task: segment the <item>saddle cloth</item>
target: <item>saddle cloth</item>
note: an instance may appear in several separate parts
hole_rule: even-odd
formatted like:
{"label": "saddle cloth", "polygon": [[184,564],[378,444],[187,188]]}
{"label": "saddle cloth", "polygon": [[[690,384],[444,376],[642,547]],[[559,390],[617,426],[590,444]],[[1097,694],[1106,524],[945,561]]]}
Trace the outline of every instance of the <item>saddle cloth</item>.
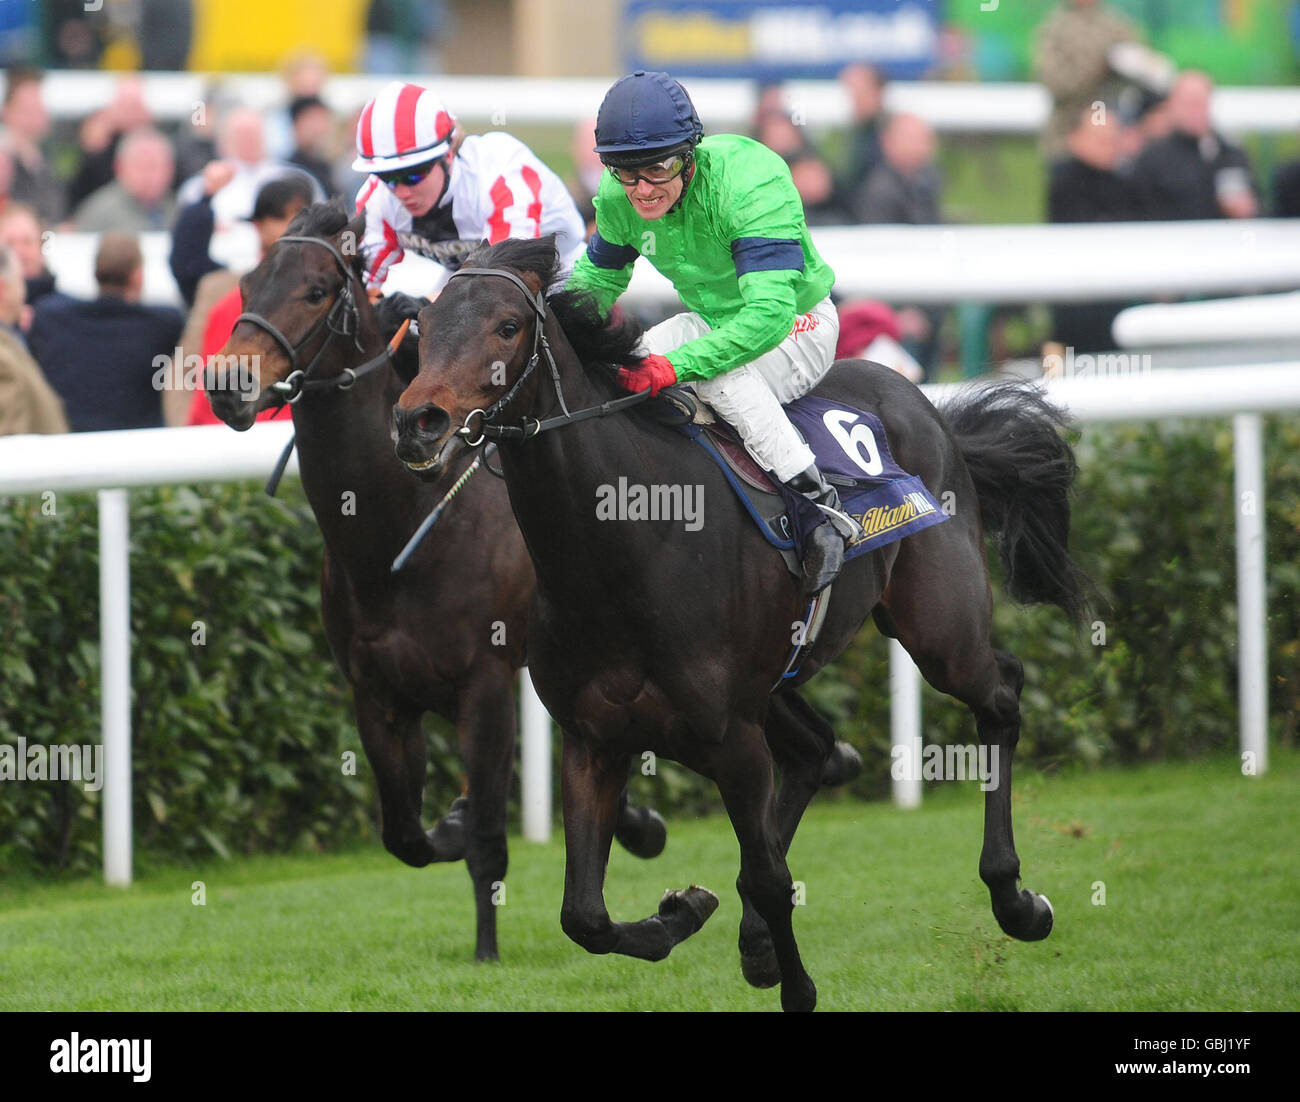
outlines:
{"label": "saddle cloth", "polygon": [[[824,478],[837,488],[844,510],[861,524],[865,535],[845,548],[847,561],[949,519],[920,478],[905,471],[894,460],[883,424],[874,414],[810,395],[784,406],[786,413],[812,449]],[[825,516],[808,499],[773,480],[747,452],[732,429],[718,420],[707,423],[680,424],[678,429],[701,446],[716,461],[767,541],[782,550],[792,573],[799,575],[803,544],[811,530],[822,522]]]}

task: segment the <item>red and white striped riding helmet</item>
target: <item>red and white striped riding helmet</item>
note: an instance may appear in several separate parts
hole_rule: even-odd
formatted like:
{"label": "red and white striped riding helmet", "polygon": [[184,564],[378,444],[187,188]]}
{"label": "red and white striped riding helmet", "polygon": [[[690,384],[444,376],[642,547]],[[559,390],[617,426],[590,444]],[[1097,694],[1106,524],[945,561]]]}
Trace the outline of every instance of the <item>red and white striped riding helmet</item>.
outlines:
{"label": "red and white striped riding helmet", "polygon": [[394,81],[386,85],[364,108],[358,121],[356,145],[358,155],[352,166],[355,171],[370,173],[386,172],[413,166],[437,159],[449,151],[455,120],[433,92],[417,85]]}

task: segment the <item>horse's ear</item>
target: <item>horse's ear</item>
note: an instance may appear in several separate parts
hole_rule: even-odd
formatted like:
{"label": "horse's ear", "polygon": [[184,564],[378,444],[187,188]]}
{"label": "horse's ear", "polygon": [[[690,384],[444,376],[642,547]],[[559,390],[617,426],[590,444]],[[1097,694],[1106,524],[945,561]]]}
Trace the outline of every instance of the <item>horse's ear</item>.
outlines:
{"label": "horse's ear", "polygon": [[543,293],[550,284],[552,275],[558,262],[558,252],[556,246],[556,235],[552,233],[537,239],[537,245],[547,250],[546,254],[551,258],[551,262],[546,267],[546,271],[534,271],[530,263],[527,269],[520,273],[525,282],[531,289],[534,294]]}
{"label": "horse's ear", "polygon": [[559,260],[559,254],[557,242],[557,235],[553,232],[540,238],[540,241],[550,246],[551,251],[555,258],[554,263],[558,266]]}

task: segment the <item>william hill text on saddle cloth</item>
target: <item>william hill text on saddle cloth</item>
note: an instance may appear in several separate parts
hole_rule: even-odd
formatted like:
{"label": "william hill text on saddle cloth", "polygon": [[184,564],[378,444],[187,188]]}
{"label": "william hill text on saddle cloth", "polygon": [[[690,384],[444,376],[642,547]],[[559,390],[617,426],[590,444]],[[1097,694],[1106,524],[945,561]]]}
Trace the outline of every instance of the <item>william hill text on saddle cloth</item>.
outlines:
{"label": "william hill text on saddle cloth", "polygon": [[860,529],[842,513],[836,490],[822,478],[814,455],[780,407],[808,392],[830,368],[838,335],[838,317],[829,296],[835,275],[813,246],[790,172],[781,157],[752,139],[736,135],[703,136],[703,128],[684,88],[666,73],[638,71],[616,82],[603,100],[597,117],[595,149],[608,169],[595,198],[596,227],[566,286],[592,294],[602,311],[608,311],[628,285],[636,258],[643,255],[672,282],[688,310],[648,330],[644,337],[645,359],[618,374],[625,389],[657,393],[664,385],[686,383],[738,432],[748,451],[775,477],[842,522],[841,531],[823,522],[805,552],[805,589],[811,594],[827,586],[842,565],[846,540],[860,538]]}

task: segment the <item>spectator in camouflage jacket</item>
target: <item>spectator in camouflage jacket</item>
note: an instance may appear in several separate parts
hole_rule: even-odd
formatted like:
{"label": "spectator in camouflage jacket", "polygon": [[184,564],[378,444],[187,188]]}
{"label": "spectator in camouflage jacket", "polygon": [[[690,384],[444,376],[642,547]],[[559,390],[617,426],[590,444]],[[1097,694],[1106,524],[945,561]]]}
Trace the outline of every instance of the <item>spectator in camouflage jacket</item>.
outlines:
{"label": "spectator in camouflage jacket", "polygon": [[1040,143],[1044,157],[1051,162],[1066,155],[1066,136],[1083,108],[1098,100],[1113,100],[1121,85],[1110,69],[1108,56],[1112,48],[1121,43],[1140,41],[1140,33],[1135,26],[1100,0],[1064,0],[1037,29],[1034,58],[1036,75],[1052,96],[1053,108]]}

